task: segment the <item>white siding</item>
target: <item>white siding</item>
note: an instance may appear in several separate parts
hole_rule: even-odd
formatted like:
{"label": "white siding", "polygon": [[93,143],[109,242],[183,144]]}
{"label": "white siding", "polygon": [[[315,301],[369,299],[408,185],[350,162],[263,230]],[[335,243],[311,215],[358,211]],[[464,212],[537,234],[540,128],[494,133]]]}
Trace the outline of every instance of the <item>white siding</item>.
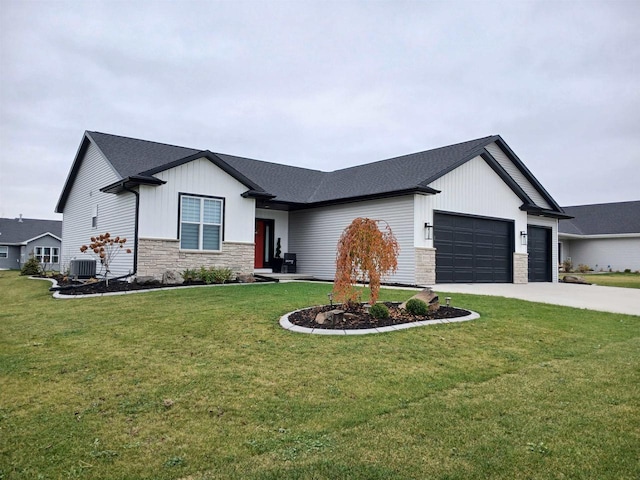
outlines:
{"label": "white siding", "polygon": [[587,265],[597,271],[604,270],[623,271],[628,268],[634,271],[640,271],[640,237],[628,237],[626,238],[574,239],[568,240],[563,238],[564,257],[571,257],[574,269],[577,269],[579,264]]}
{"label": "white siding", "polygon": [[281,254],[288,253],[289,245],[288,239],[289,231],[289,213],[285,211],[266,209],[256,209],[255,217],[261,219],[270,219],[274,220],[274,242],[276,242],[279,237],[281,240]]}
{"label": "white siding", "polygon": [[415,255],[413,245],[414,220],[412,195],[396,198],[384,199],[291,212],[289,216],[289,252],[297,254],[298,272],[324,279],[333,279],[335,275],[335,263],[337,243],[344,229],[357,217],[364,217],[388,222],[400,245],[400,253],[398,261],[398,273],[385,279],[386,282],[415,283]]}
{"label": "white siding", "polygon": [[157,187],[147,186],[140,186],[140,213],[139,234],[140,238],[159,239],[178,239],[178,231],[179,193],[183,193],[221,197],[225,198],[224,225],[224,241],[254,243],[254,222],[255,200],[240,196],[249,189],[208,160],[201,158],[157,174],[154,176],[168,183]]}
{"label": "white siding", "polygon": [[517,167],[495,143],[493,143],[484,148],[486,149],[516,182],[535,203],[538,206],[546,209],[552,208],[533,185],[531,184]]}
{"label": "white siding", "polygon": [[[61,266],[63,270],[68,268],[70,260],[74,258],[85,259],[94,258],[89,252],[82,254],[79,249],[83,244],[90,244],[90,237],[108,232],[113,236],[126,237],[128,241],[126,246],[134,249],[135,203],[135,195],[125,192],[117,195],[100,192],[100,188],[119,180],[119,177],[97,148],[93,144],[89,144],[81,163],[63,211]],[[111,266],[111,276],[127,274],[133,270],[133,255],[121,252]],[[96,229],[91,226],[92,213],[96,205],[98,206],[98,224]]]}
{"label": "white siding", "polygon": [[[424,223],[427,222],[433,225],[433,210],[497,218],[515,221],[515,233],[527,228],[527,214],[519,209],[523,202],[516,195],[481,157],[476,157],[430,184],[434,188],[441,191],[438,195],[416,196],[415,242],[417,246],[433,247],[433,240],[424,240]],[[526,253],[526,246],[521,246],[519,240],[514,238],[514,251],[521,253]]]}
{"label": "white siding", "polygon": [[[547,227],[552,229],[551,242],[552,267],[551,268],[553,282],[558,282],[558,273],[559,261],[557,244],[558,246],[558,220],[556,219],[534,216],[529,215],[528,218],[528,225]],[[520,243],[519,235],[519,231],[516,231],[517,243]]]}

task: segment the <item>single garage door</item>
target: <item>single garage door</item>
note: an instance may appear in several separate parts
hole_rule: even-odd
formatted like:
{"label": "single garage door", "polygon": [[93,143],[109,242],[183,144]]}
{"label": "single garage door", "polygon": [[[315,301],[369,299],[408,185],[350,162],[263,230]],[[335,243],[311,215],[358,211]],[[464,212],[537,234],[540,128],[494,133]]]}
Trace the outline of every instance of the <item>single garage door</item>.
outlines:
{"label": "single garage door", "polygon": [[551,252],[551,229],[543,227],[528,226],[527,232],[528,270],[528,282],[551,282],[552,278],[551,263],[552,265]]}
{"label": "single garage door", "polygon": [[434,218],[434,245],[436,249],[436,283],[512,283],[513,279],[512,269],[513,247],[513,222],[468,216],[451,214],[435,213]]}

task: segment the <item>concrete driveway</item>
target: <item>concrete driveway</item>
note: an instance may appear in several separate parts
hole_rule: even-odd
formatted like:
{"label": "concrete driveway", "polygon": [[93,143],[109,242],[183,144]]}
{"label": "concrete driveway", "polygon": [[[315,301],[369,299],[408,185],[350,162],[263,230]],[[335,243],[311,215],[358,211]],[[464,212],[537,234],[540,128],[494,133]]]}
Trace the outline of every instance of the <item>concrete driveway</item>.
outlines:
{"label": "concrete driveway", "polygon": [[[433,287],[436,292],[464,293],[507,297],[537,302],[609,312],[636,315],[640,315],[640,289],[557,283],[531,283],[527,284],[437,284]],[[440,301],[444,303],[442,295]]]}

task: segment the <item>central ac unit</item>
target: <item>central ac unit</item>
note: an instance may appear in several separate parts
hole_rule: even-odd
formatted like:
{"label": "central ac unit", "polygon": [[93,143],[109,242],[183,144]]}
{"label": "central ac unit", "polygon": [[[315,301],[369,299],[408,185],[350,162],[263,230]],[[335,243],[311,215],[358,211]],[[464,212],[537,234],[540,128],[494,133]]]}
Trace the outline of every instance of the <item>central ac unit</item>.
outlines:
{"label": "central ac unit", "polygon": [[95,277],[96,273],[96,261],[91,259],[74,259],[70,261],[70,276],[76,278],[88,278]]}

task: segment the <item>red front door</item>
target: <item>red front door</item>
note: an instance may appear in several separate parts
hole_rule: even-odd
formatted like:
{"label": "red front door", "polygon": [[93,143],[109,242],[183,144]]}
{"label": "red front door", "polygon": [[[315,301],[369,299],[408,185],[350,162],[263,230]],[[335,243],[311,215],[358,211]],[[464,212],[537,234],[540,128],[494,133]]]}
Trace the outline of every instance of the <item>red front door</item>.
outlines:
{"label": "red front door", "polygon": [[255,251],[254,268],[263,268],[264,264],[265,235],[265,222],[262,220],[256,219],[255,226]]}

